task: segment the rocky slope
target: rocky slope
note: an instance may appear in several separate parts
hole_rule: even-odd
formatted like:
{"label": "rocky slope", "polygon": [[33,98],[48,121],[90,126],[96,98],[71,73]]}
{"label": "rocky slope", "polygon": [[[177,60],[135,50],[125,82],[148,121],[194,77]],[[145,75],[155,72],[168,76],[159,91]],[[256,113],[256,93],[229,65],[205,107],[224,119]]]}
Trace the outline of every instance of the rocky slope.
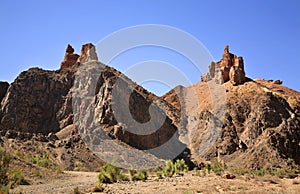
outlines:
{"label": "rocky slope", "polygon": [[[280,85],[281,81],[266,80],[260,79],[252,80],[246,77],[243,82],[232,82],[230,76],[225,76],[224,81],[227,82],[221,85],[217,78],[206,77],[212,73],[202,76],[203,81],[191,86],[185,88],[181,86],[182,96],[178,97],[175,92],[177,88],[161,97],[179,109],[184,106],[188,120],[187,128],[191,136],[189,143],[189,147],[192,152],[192,157],[199,162],[205,160],[220,160],[233,167],[261,168],[266,167],[288,167],[300,165],[300,93]],[[224,115],[220,127],[220,132],[217,136],[217,139],[204,154],[203,147],[204,135],[209,131],[213,131],[208,123],[211,120],[218,122],[213,116],[212,107],[216,105],[219,100],[212,102],[213,96],[217,87],[220,93],[223,89],[226,100]],[[196,91],[198,98],[198,107],[194,107],[186,103],[180,103],[178,99],[184,99],[183,102],[191,101],[188,95],[191,91]],[[228,55],[228,51],[226,46],[222,60],[217,64],[223,64],[224,56]]]}
{"label": "rocky slope", "polygon": [[[173,110],[172,106],[147,91],[116,70],[99,62],[95,51],[95,47],[91,44],[87,44],[82,47],[81,55],[74,54],[74,49],[68,44],[64,59],[59,70],[55,71],[48,71],[37,68],[32,68],[21,73],[8,88],[1,85],[1,93],[4,97],[1,103],[0,116],[0,128],[2,139],[14,144],[10,139],[17,139],[28,142],[36,140],[43,143],[31,144],[36,146],[30,150],[32,154],[41,154],[45,148],[53,161],[63,168],[72,169],[75,159],[71,157],[79,152],[79,148],[83,149],[84,156],[79,156],[84,160],[83,164],[88,169],[97,169],[101,163],[90,150],[91,148],[95,153],[95,146],[99,147],[99,142],[106,141],[102,145],[105,152],[109,152],[104,157],[111,154],[112,158],[103,158],[110,161],[124,150],[123,146],[117,149],[112,147],[127,144],[126,150],[133,161],[140,161],[135,157],[141,157],[144,152],[134,150],[150,150],[145,154],[146,160],[160,161],[157,157],[164,159],[168,158],[170,154],[176,156],[172,152],[180,146],[184,148],[183,144],[177,140],[177,125],[179,121],[174,111],[169,111],[171,117],[166,115],[161,106],[165,106],[169,110]],[[96,75],[92,95],[93,101],[86,98],[75,97],[77,91],[80,95],[90,89],[89,81],[91,77]],[[166,142],[174,136],[175,146],[163,147],[164,153],[153,150]],[[128,117],[121,115],[117,118],[113,113],[112,100],[117,104],[118,112],[127,111]],[[93,129],[98,125],[104,132],[104,139],[97,134],[93,134]],[[23,146],[9,145],[8,147],[14,147],[22,151],[27,151]],[[88,110],[92,110],[93,116],[85,114]],[[73,153],[69,156],[63,152],[70,152]],[[128,105],[124,100],[129,99]],[[85,143],[81,140],[85,137]],[[98,153],[102,156],[103,151]],[[38,138],[33,134],[38,134]],[[146,165],[147,163],[138,165]]]}
{"label": "rocky slope", "polygon": [[58,71],[48,71],[37,68],[32,68],[21,73],[12,84],[0,82],[0,125],[1,139],[5,148],[14,152],[18,150],[32,155],[47,152],[51,161],[64,169],[72,170],[78,161],[82,163],[82,168],[88,170],[97,170],[102,162],[95,154],[100,158],[111,161],[117,156],[121,164],[127,167],[131,165],[148,167],[154,164],[159,164],[162,160],[175,157],[183,151],[184,155],[179,156],[188,159],[192,158],[199,163],[204,160],[220,160],[229,165],[253,168],[261,168],[267,166],[287,167],[300,165],[300,93],[287,88],[281,85],[281,81],[268,81],[261,79],[253,80],[246,78],[243,59],[229,52],[229,47],[225,47],[223,57],[219,62],[210,64],[209,73],[202,76],[203,81],[188,87],[178,86],[160,98],[156,96],[135,83],[118,71],[99,62],[93,44],[87,44],[82,46],[81,55],[74,54],[74,49],[68,45],[64,59]]}

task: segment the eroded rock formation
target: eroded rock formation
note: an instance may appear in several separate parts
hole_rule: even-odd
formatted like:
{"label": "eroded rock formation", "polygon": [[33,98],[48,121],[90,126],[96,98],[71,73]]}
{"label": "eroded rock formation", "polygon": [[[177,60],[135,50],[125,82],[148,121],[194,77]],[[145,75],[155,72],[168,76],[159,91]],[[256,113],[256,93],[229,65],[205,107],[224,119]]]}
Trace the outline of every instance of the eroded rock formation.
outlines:
{"label": "eroded rock formation", "polygon": [[64,69],[69,68],[75,66],[77,61],[79,57],[79,55],[78,54],[74,54],[74,50],[72,46],[69,44],[68,43],[66,50],[65,56],[63,61],[62,62],[60,66],[61,69]]}
{"label": "eroded rock formation", "polygon": [[224,52],[221,60],[217,62],[212,62],[209,66],[209,73],[202,75],[201,80],[202,81],[206,82],[214,78],[217,83],[222,84],[229,81],[234,85],[244,84],[246,77],[244,69],[244,62],[242,57],[238,57],[235,55],[229,52],[229,47],[227,44],[224,49]]}
{"label": "eroded rock formation", "polygon": [[[152,149],[164,144],[172,137],[176,137],[177,129],[178,119],[174,111],[169,111],[170,115],[164,116],[160,104],[165,104],[158,97],[136,84],[120,72],[99,62],[94,45],[90,44],[86,44],[82,46],[81,55],[74,54],[74,49],[68,44],[66,54],[59,70],[55,71],[48,71],[37,68],[32,68],[21,73],[11,85],[6,94],[7,96],[3,102],[0,111],[0,131],[15,131],[23,133],[39,133],[45,135],[52,133],[56,133],[59,138],[68,136],[65,131],[74,132],[77,127],[74,123],[74,115],[72,103],[78,103],[80,109],[84,113],[88,107],[92,108],[99,123],[109,138],[115,139],[123,142],[134,148],[145,150]],[[91,103],[85,104],[84,100],[78,101],[73,99],[74,85],[77,74],[80,71],[88,70],[93,75],[97,72],[95,79],[97,81],[93,93],[95,100]],[[122,110],[128,110],[128,116],[134,120],[127,123],[126,119],[121,122],[115,117],[112,106],[112,91],[117,91],[115,102]],[[140,123],[146,123],[151,119],[158,120],[165,117],[161,124],[153,123],[146,128],[141,127],[136,129],[133,121]],[[132,89],[129,99],[129,105],[125,104],[127,97],[124,92],[130,88]],[[150,115],[149,108],[152,103],[154,106],[155,114]],[[80,89],[84,90],[88,85],[88,81],[82,84]],[[166,110],[173,110],[172,106],[165,102]],[[129,130],[129,128],[139,131],[145,135],[140,135]],[[82,82],[91,78],[87,75],[82,77]],[[92,62],[96,65],[92,69],[87,62]],[[175,149],[170,146],[167,151]],[[117,79],[119,84],[116,86]],[[90,126],[87,122],[86,126]]]}
{"label": "eroded rock formation", "polygon": [[78,58],[77,62],[82,63],[84,63],[90,61],[98,61],[98,58],[95,47],[93,44],[89,43],[88,43],[84,45],[83,44],[81,51],[80,57]]}
{"label": "eroded rock formation", "polygon": [[[59,161],[64,168],[73,169],[74,157],[66,154],[60,149],[77,150],[73,153],[82,154],[85,149],[85,163],[91,163],[97,159],[90,151],[88,152],[78,132],[86,129],[90,130],[94,129],[91,120],[96,117],[106,136],[111,140],[127,146],[132,149],[136,148],[143,150],[153,149],[165,144],[174,136],[176,140],[180,139],[181,132],[190,133],[190,141],[188,146],[191,150],[191,154],[197,161],[221,159],[230,165],[253,168],[260,168],[266,165],[273,165],[285,167],[291,164],[300,165],[300,134],[299,130],[300,118],[300,94],[281,85],[280,81],[275,82],[262,80],[249,81],[245,84],[244,60],[230,53],[227,45],[222,58],[218,63],[212,62],[209,67],[209,72],[202,77],[202,82],[189,87],[178,86],[160,98],[149,92],[129,79],[120,72],[99,62],[95,48],[91,43],[82,46],[81,56],[74,54],[74,49],[69,44],[66,50],[66,54],[60,70],[54,71],[48,71],[37,68],[32,68],[21,73],[10,86],[6,83],[0,83],[0,96],[2,100],[0,111],[0,134],[6,138],[14,138],[21,141],[28,141],[27,146],[38,145],[42,154],[44,144],[39,142],[47,142],[47,148],[53,161]],[[219,121],[210,108],[212,104],[210,97],[210,89],[205,82],[214,79],[219,83],[224,83],[226,99],[225,117],[223,121]],[[200,154],[203,134],[208,131],[214,129],[214,125],[208,126],[210,120],[221,126],[221,132],[217,139],[205,154]],[[84,93],[80,90],[76,91],[75,86],[78,70],[89,62],[94,62],[96,69],[88,68],[78,83],[79,89],[85,89],[93,95],[91,102],[80,99],[73,99],[74,92]],[[167,112],[161,126],[154,123],[146,128],[141,125],[136,129],[134,122],[145,123],[152,119],[157,120],[162,116],[163,108]],[[119,120],[116,116],[117,111],[112,107],[116,106],[122,110],[127,110],[131,120]],[[163,158],[166,153],[179,149],[171,143],[158,157]],[[88,86],[91,76],[97,76],[95,87],[89,90]],[[88,110],[93,110],[87,115],[74,114],[73,105],[78,105],[79,113],[84,113]],[[194,96],[189,94],[196,92],[197,96],[204,103],[196,105]],[[103,140],[93,136],[88,136],[93,143],[97,144]],[[83,126],[75,126],[74,119],[83,119]],[[128,98],[126,94],[128,89],[132,90]],[[150,105],[154,104],[154,108],[150,110]],[[21,150],[27,151],[26,145]],[[128,99],[128,105],[123,103]],[[128,129],[136,130],[134,133]],[[210,81],[217,86],[222,86]],[[138,158],[130,158],[134,161]],[[71,162],[66,164],[67,159]],[[35,143],[31,142],[32,138]]]}

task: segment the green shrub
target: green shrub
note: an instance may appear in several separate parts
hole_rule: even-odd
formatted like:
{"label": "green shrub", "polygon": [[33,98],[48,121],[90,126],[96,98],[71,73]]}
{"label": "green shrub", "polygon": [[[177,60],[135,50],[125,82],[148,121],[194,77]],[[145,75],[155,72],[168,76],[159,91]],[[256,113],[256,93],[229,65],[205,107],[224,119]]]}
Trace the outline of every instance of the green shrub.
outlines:
{"label": "green shrub", "polygon": [[99,174],[97,177],[99,182],[102,183],[112,183],[120,181],[126,181],[130,180],[128,178],[123,172],[120,168],[108,163],[101,167]]}
{"label": "green shrub", "polygon": [[161,171],[156,171],[156,177],[157,175],[158,179],[162,179],[163,177],[162,178],[163,172]]}
{"label": "green shrub", "polygon": [[240,168],[234,168],[230,169],[230,172],[237,175],[242,175],[249,174],[249,170],[242,168],[238,167]]}
{"label": "green shrub", "polygon": [[137,175],[137,171],[133,169],[129,169],[129,171],[128,171],[130,175],[132,181],[132,178],[136,173]]}
{"label": "green shrub", "polygon": [[23,159],[24,158],[24,154],[22,152],[18,151],[16,151],[15,155],[20,158]]}
{"label": "green shrub", "polygon": [[9,187],[8,186],[0,185],[0,194],[9,194]]}
{"label": "green shrub", "polygon": [[205,167],[207,170],[209,174],[210,174],[210,173],[212,169],[212,167],[210,163],[207,163],[205,166]]}
{"label": "green shrub", "polygon": [[3,151],[0,147],[0,187],[4,187],[4,186],[8,185],[9,180],[7,175],[9,170],[9,164],[12,158],[12,156],[8,153],[5,151]]}
{"label": "green shrub", "polygon": [[212,162],[211,166],[211,170],[217,175],[221,175],[222,172],[226,169],[226,165],[220,162],[216,161],[215,161],[213,162]]}
{"label": "green shrub", "polygon": [[48,156],[48,154],[45,154],[41,156],[40,155],[32,156],[28,156],[26,157],[28,161],[39,166],[47,168],[51,168],[53,165],[49,159]]}
{"label": "green shrub", "polygon": [[131,176],[131,180],[133,181],[137,181],[141,180],[143,181],[147,180],[148,176],[148,174],[146,170],[144,169],[137,171],[133,170],[129,171]]}
{"label": "green shrub", "polygon": [[172,161],[171,160],[167,160],[165,165],[163,169],[163,175],[166,177],[172,177],[174,175],[175,171],[174,165]]}
{"label": "green shrub", "polygon": [[20,171],[15,169],[16,170],[12,170],[8,175],[9,183],[9,188],[13,188],[18,185],[28,185],[28,183],[25,178],[24,174]]}
{"label": "green shrub", "polygon": [[253,176],[264,176],[265,174],[265,170],[261,168],[262,169],[252,170],[248,173]]}
{"label": "green shrub", "polygon": [[179,175],[183,175],[183,173],[188,171],[188,166],[186,165],[184,160],[182,158],[180,161],[178,158],[174,164],[174,167],[175,173]]}
{"label": "green shrub", "polygon": [[74,164],[74,171],[81,171],[83,166],[83,163],[79,161],[76,161]]}
{"label": "green shrub", "polygon": [[253,169],[235,168],[230,169],[230,172],[237,175],[243,175],[247,174],[253,176],[263,176],[266,174],[267,174],[280,177],[281,178],[285,177],[286,176],[290,176],[292,177],[296,175],[297,174],[295,170],[288,168],[279,168],[267,167],[269,168],[264,167],[266,168]]}
{"label": "green shrub", "polygon": [[56,173],[61,174],[63,173],[63,171],[60,167],[56,167],[56,169],[55,167]]}
{"label": "green shrub", "polygon": [[206,175],[206,170],[205,169],[199,170],[197,169],[193,171],[195,172],[194,175],[195,176],[205,177]]}
{"label": "green shrub", "polygon": [[39,171],[35,171],[33,174],[33,176],[38,177],[42,177],[42,173]]}

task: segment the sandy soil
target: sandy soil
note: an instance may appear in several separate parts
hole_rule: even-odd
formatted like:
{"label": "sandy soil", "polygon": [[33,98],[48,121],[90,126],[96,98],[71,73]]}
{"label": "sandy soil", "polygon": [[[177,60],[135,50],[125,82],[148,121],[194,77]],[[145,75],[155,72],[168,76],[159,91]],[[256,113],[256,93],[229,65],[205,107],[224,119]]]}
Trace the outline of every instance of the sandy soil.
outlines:
{"label": "sandy soil", "polygon": [[[170,178],[157,179],[155,176],[150,176],[148,180],[144,182],[143,181],[129,182],[121,182],[113,184],[103,184],[104,193],[118,194],[144,193],[170,194],[207,193],[285,193],[300,194],[300,179],[281,179],[277,177],[266,176],[262,177],[239,176],[234,179],[227,179],[211,174],[202,177],[194,175],[191,171],[183,176],[177,176]],[[97,180],[96,177],[97,173],[89,172],[65,172],[63,176],[61,176],[57,179],[51,180],[42,178],[41,181],[35,184],[26,186],[24,185],[18,187],[13,190],[12,193],[18,193],[20,190],[23,193],[41,193],[45,194],[52,193],[72,193],[77,186],[82,192],[91,193],[86,191],[94,186]]]}

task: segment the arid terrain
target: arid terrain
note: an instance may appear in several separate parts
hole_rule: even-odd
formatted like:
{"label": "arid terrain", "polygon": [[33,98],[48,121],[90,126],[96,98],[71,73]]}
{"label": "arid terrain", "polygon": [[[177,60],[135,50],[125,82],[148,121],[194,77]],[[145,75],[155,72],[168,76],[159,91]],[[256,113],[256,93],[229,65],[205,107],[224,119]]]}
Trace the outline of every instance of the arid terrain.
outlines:
{"label": "arid terrain", "polygon": [[[103,193],[112,193],[116,194],[121,193],[121,194],[130,193],[136,194],[141,193],[162,193],[169,194],[173,193],[184,194],[191,193],[189,194],[200,193],[290,193],[295,194],[299,193],[300,187],[300,179],[289,179],[285,178],[281,179],[277,177],[271,176],[254,177],[248,176],[239,176],[234,179],[227,179],[211,174],[202,177],[195,174],[195,172],[190,172],[182,176],[177,176],[170,178],[159,179],[155,176],[149,177],[149,179],[145,181],[125,182],[127,181],[111,184],[103,184],[104,189]],[[26,186],[20,186],[13,190],[12,193],[16,193],[20,192],[27,193],[72,193],[77,186],[82,193],[93,193],[89,190],[96,184],[96,177],[97,173],[91,172],[70,172],[68,171],[54,179],[41,179],[37,184]]]}
{"label": "arid terrain", "polygon": [[[221,61],[211,63],[208,68],[209,72],[203,75],[200,82],[187,87],[178,86],[160,97],[146,90],[115,69],[99,62],[94,46],[90,43],[83,45],[80,55],[74,53],[74,49],[69,44],[59,69],[55,71],[32,68],[21,73],[13,83],[0,82],[0,109],[1,177],[0,192],[7,193],[10,186],[10,193],[91,193],[96,184],[106,193],[300,193],[300,93],[284,86],[281,80],[250,79],[246,75],[243,58],[229,52],[229,47],[225,46]],[[101,183],[97,183],[97,175],[107,161],[115,161],[124,169],[135,167],[142,169],[153,168],[147,172],[149,176],[143,181],[127,181],[117,180],[110,184],[104,178]],[[161,167],[162,173],[166,169],[165,162],[173,158],[183,160],[189,171],[184,170],[183,176],[176,175],[159,177],[156,173],[153,164]]]}

